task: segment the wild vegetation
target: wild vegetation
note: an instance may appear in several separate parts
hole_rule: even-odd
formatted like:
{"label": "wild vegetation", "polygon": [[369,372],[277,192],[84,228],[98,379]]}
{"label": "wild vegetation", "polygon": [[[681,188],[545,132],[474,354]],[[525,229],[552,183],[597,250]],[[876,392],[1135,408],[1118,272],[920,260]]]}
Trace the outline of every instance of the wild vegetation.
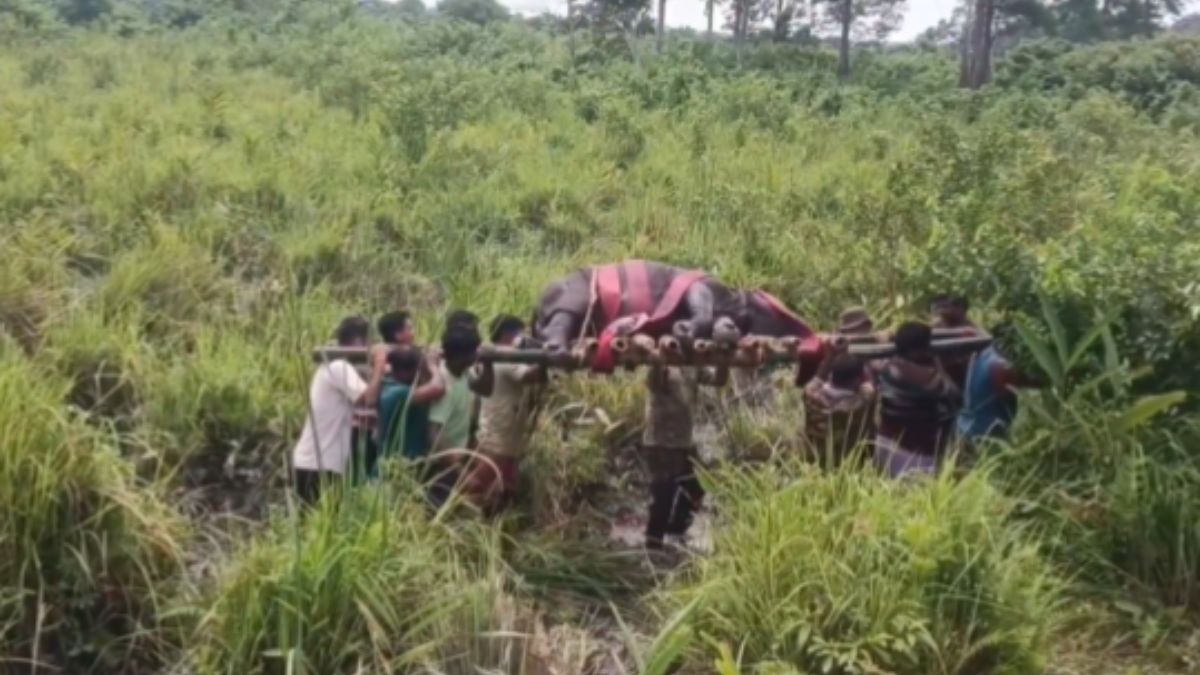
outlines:
{"label": "wild vegetation", "polygon": [[[657,55],[616,3],[573,26],[549,19],[522,22],[464,0],[435,16],[415,4],[46,2],[0,1],[0,506],[0,668],[13,672],[565,672],[876,673],[1195,672],[1200,598],[1200,418],[1188,393],[1200,384],[1200,40],[1173,38],[1094,44],[1030,39],[1002,55],[989,87],[961,90],[958,54],[931,47],[856,51],[848,76],[833,49],[745,35],[744,45],[670,35]],[[607,537],[609,523],[641,495],[626,445],[640,423],[640,385],[628,375],[560,381],[535,438],[527,499],[509,518],[489,523],[449,511],[428,517],[403,471],[298,520],[286,493],[286,456],[304,416],[309,354],[343,315],[412,307],[430,340],[448,307],[526,314],[544,282],[578,265],[637,256],[704,268],[735,284],[768,288],[822,328],[847,304],[865,304],[887,324],[922,314],[929,293],[949,289],[970,295],[982,321],[1013,323],[1012,349],[1048,386],[1024,396],[1016,437],[963,479],[949,473],[926,486],[895,485],[851,465],[824,473],[796,458],[803,411],[782,376],[765,406],[749,407],[727,392],[706,402],[706,445],[715,450],[712,552],[664,572]]]}

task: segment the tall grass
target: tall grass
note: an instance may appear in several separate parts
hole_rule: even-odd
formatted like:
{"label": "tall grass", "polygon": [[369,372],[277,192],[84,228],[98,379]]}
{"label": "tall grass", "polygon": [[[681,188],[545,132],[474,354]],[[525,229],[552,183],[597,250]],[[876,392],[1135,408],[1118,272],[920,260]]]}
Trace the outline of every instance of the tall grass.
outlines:
{"label": "tall grass", "polygon": [[[632,65],[518,25],[380,22],[303,1],[276,15],[216,17],[186,31],[102,24],[88,30],[34,32],[0,46],[0,308],[3,458],[0,622],[6,650],[73,669],[110,671],[120,655],[168,638],[153,604],[173,587],[180,526],[151,486],[138,483],[117,450],[184,489],[241,471],[240,491],[277,486],[304,410],[308,350],[344,315],[404,307],[417,311],[423,340],[435,339],[448,306],[527,315],[544,283],[582,264],[639,256],[707,269],[736,284],[770,288],[823,328],[848,304],[868,304],[888,320],[920,314],[929,292],[960,290],[994,311],[1041,319],[1039,296],[1054,298],[1068,329],[1085,328],[1098,306],[1117,317],[1110,340],[1134,370],[1157,369],[1136,388],[1085,401],[1031,398],[1026,423],[992,479],[1043,515],[1041,551],[1098,587],[1196,608],[1195,448],[1189,431],[1150,435],[1162,414],[1127,429],[1134,394],[1195,387],[1200,353],[1195,224],[1200,211],[1200,149],[1189,98],[1193,41],[1151,42],[1130,49],[1161,66],[1142,102],[1137,57],[1104,79],[1054,55],[1043,66],[1101,86],[1082,100],[1022,81],[972,97],[953,91],[953,64],[932,53],[866,57],[858,80],[835,88],[827,54],[783,46],[750,51],[741,70],[718,45],[682,45],[662,57]],[[191,655],[208,671],[387,669],[520,669],[522,620],[506,592],[538,600],[566,593],[606,601],[643,588],[624,560],[595,554],[575,536],[591,490],[622,484],[604,453],[637,435],[641,387],[631,379],[556,385],[528,465],[540,527],[559,528],[524,551],[490,533],[431,523],[383,489],[316,512],[302,525],[276,519],[271,530],[231,553],[197,605],[205,616]],[[721,473],[714,484],[730,529],[687,587],[690,655],[706,649],[701,627],[724,665],[777,660],[816,670],[887,664],[908,672],[1039,666],[1046,645],[1030,631],[1052,626],[1053,593],[1041,604],[1011,586],[1053,582],[982,477],[908,490],[844,472],[774,487],[766,474]],[[771,416],[730,408],[716,437],[740,456],[792,453],[801,420],[789,394]],[[652,664],[670,663],[670,630]],[[5,37],[22,29],[0,18]]]}
{"label": "tall grass", "polygon": [[1039,552],[1026,529],[1010,520],[1011,505],[990,486],[985,472],[978,471],[958,482],[947,472],[935,480],[917,484],[896,483],[859,470],[842,468],[823,473],[789,462],[786,479],[770,468],[725,471],[708,481],[723,524],[715,536],[713,556],[698,561],[688,580],[671,595],[669,605],[677,611],[649,660],[666,664],[672,652],[697,660],[727,660],[735,673],[771,667],[823,673],[1030,673],[1044,670],[1060,615],[1063,582]]}
{"label": "tall grass", "polygon": [[1077,582],[1093,593],[1115,595],[1119,603],[1131,599],[1148,607],[1196,608],[1200,586],[1200,533],[1195,516],[1200,510],[1200,465],[1195,451],[1196,431],[1190,417],[1171,416],[1171,412],[1188,400],[1183,392],[1137,395],[1148,372],[1132,370],[1120,358],[1109,320],[1100,319],[1084,332],[1066,328],[1052,307],[1046,306],[1040,331],[1022,327],[1022,341],[1011,348],[1028,355],[1028,368],[1040,370],[1044,387],[1021,398],[1024,413],[1011,446],[997,448],[998,483],[1009,493],[1024,500],[1035,520],[1046,527],[1044,542],[1048,551],[1071,569]]}
{"label": "tall grass", "polygon": [[497,534],[468,523],[458,527],[427,519],[423,504],[386,486],[348,492],[341,499],[327,498],[302,520],[280,516],[266,536],[235,551],[218,576],[195,634],[195,658],[201,673],[237,673],[438,672],[464,675],[477,672],[526,673],[530,614],[507,593]]}
{"label": "tall grass", "polygon": [[69,383],[27,363],[11,342],[0,342],[0,484],[5,486],[0,495],[0,630],[3,658],[19,663],[84,672],[132,672],[167,659],[172,642],[160,628],[161,610],[171,591],[171,584],[180,578],[187,528],[152,485],[139,484],[106,433],[88,427],[64,406]]}

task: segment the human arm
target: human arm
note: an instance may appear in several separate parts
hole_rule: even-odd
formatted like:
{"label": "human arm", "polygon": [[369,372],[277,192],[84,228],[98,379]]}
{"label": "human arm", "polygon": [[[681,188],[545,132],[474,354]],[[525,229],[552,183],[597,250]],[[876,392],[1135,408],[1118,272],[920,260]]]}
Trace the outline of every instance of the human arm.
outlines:
{"label": "human arm", "polygon": [[410,399],[412,404],[428,404],[441,399],[446,394],[446,386],[436,356],[431,356],[428,362],[428,377],[415,386]]}
{"label": "human arm", "polygon": [[364,382],[359,374],[348,362],[340,361],[329,365],[333,370],[333,380],[339,389],[354,405],[374,407],[378,400],[387,359],[387,351],[380,351],[374,355],[374,359],[369,380]]}
{"label": "human arm", "polygon": [[1044,385],[1041,381],[1020,371],[1011,363],[1006,360],[1000,360],[992,364],[991,369],[992,380],[994,384],[996,393],[1004,393],[1019,388],[1037,388]]}
{"label": "human arm", "polygon": [[468,387],[478,396],[486,398],[491,396],[494,390],[495,384],[495,368],[493,363],[489,361],[483,361],[471,369],[468,378]]}
{"label": "human arm", "polygon": [[798,364],[795,382],[797,387],[803,387],[812,382],[822,383],[828,381],[834,359],[848,350],[850,344],[843,336],[834,336],[824,343],[824,347],[821,351],[821,359],[815,371],[809,379],[804,377],[805,368],[803,363]]}

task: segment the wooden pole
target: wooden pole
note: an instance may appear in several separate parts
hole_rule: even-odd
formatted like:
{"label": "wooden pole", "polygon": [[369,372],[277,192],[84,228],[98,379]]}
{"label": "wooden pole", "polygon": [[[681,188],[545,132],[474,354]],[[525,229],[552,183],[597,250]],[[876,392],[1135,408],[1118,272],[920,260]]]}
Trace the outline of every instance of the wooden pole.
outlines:
{"label": "wooden pole", "polygon": [[[702,366],[706,365],[751,368],[772,364],[795,363],[820,356],[802,349],[802,342],[797,338],[769,338],[749,336],[735,345],[722,344],[706,340],[696,340],[689,347],[669,335],[656,341],[648,336],[617,337],[612,344],[618,365],[629,367],[653,365]],[[478,358],[480,362],[538,365],[565,370],[589,369],[597,347],[594,340],[584,340],[568,350],[553,352],[538,348],[512,348],[487,345],[480,348]],[[992,338],[986,335],[963,336],[963,331],[944,331],[932,342],[932,350],[939,355],[963,354],[982,350],[991,344]],[[894,345],[869,335],[853,338],[847,352],[864,360],[888,358],[895,354]],[[316,363],[343,358],[353,363],[366,362],[368,352],[367,348],[345,348],[332,346],[314,349],[313,357]],[[837,337],[826,336],[826,342]]]}

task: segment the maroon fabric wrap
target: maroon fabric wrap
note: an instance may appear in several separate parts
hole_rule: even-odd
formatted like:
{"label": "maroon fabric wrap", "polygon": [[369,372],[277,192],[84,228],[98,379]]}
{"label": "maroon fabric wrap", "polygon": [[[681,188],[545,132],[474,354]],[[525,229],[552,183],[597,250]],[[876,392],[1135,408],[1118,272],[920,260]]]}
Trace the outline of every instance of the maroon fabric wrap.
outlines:
{"label": "maroon fabric wrap", "polygon": [[[667,329],[667,325],[674,316],[688,289],[694,284],[708,277],[704,272],[693,270],[676,275],[672,280],[665,294],[655,308],[652,314],[647,314],[645,311],[630,315],[635,320],[629,327],[629,332],[661,333]],[[592,363],[593,371],[601,373],[611,373],[616,367],[616,358],[611,345],[617,334],[616,315],[606,315],[607,326],[601,333],[597,342],[597,350]],[[598,291],[603,305],[605,289],[601,287]],[[598,274],[598,284],[604,283],[603,278]],[[644,263],[641,263],[643,276],[645,273]],[[648,292],[645,300],[649,300]]]}
{"label": "maroon fabric wrap", "polygon": [[766,291],[757,290],[752,293],[752,298],[773,311],[780,320],[787,325],[792,335],[803,338],[815,336],[815,331],[777,298]]}
{"label": "maroon fabric wrap", "polygon": [[790,334],[801,338],[801,343],[798,348],[797,371],[796,381],[798,386],[802,386],[814,376],[824,358],[827,345],[811,327],[777,298],[766,291],[756,290],[751,295],[752,300],[771,310],[782,323],[786,325]]}

